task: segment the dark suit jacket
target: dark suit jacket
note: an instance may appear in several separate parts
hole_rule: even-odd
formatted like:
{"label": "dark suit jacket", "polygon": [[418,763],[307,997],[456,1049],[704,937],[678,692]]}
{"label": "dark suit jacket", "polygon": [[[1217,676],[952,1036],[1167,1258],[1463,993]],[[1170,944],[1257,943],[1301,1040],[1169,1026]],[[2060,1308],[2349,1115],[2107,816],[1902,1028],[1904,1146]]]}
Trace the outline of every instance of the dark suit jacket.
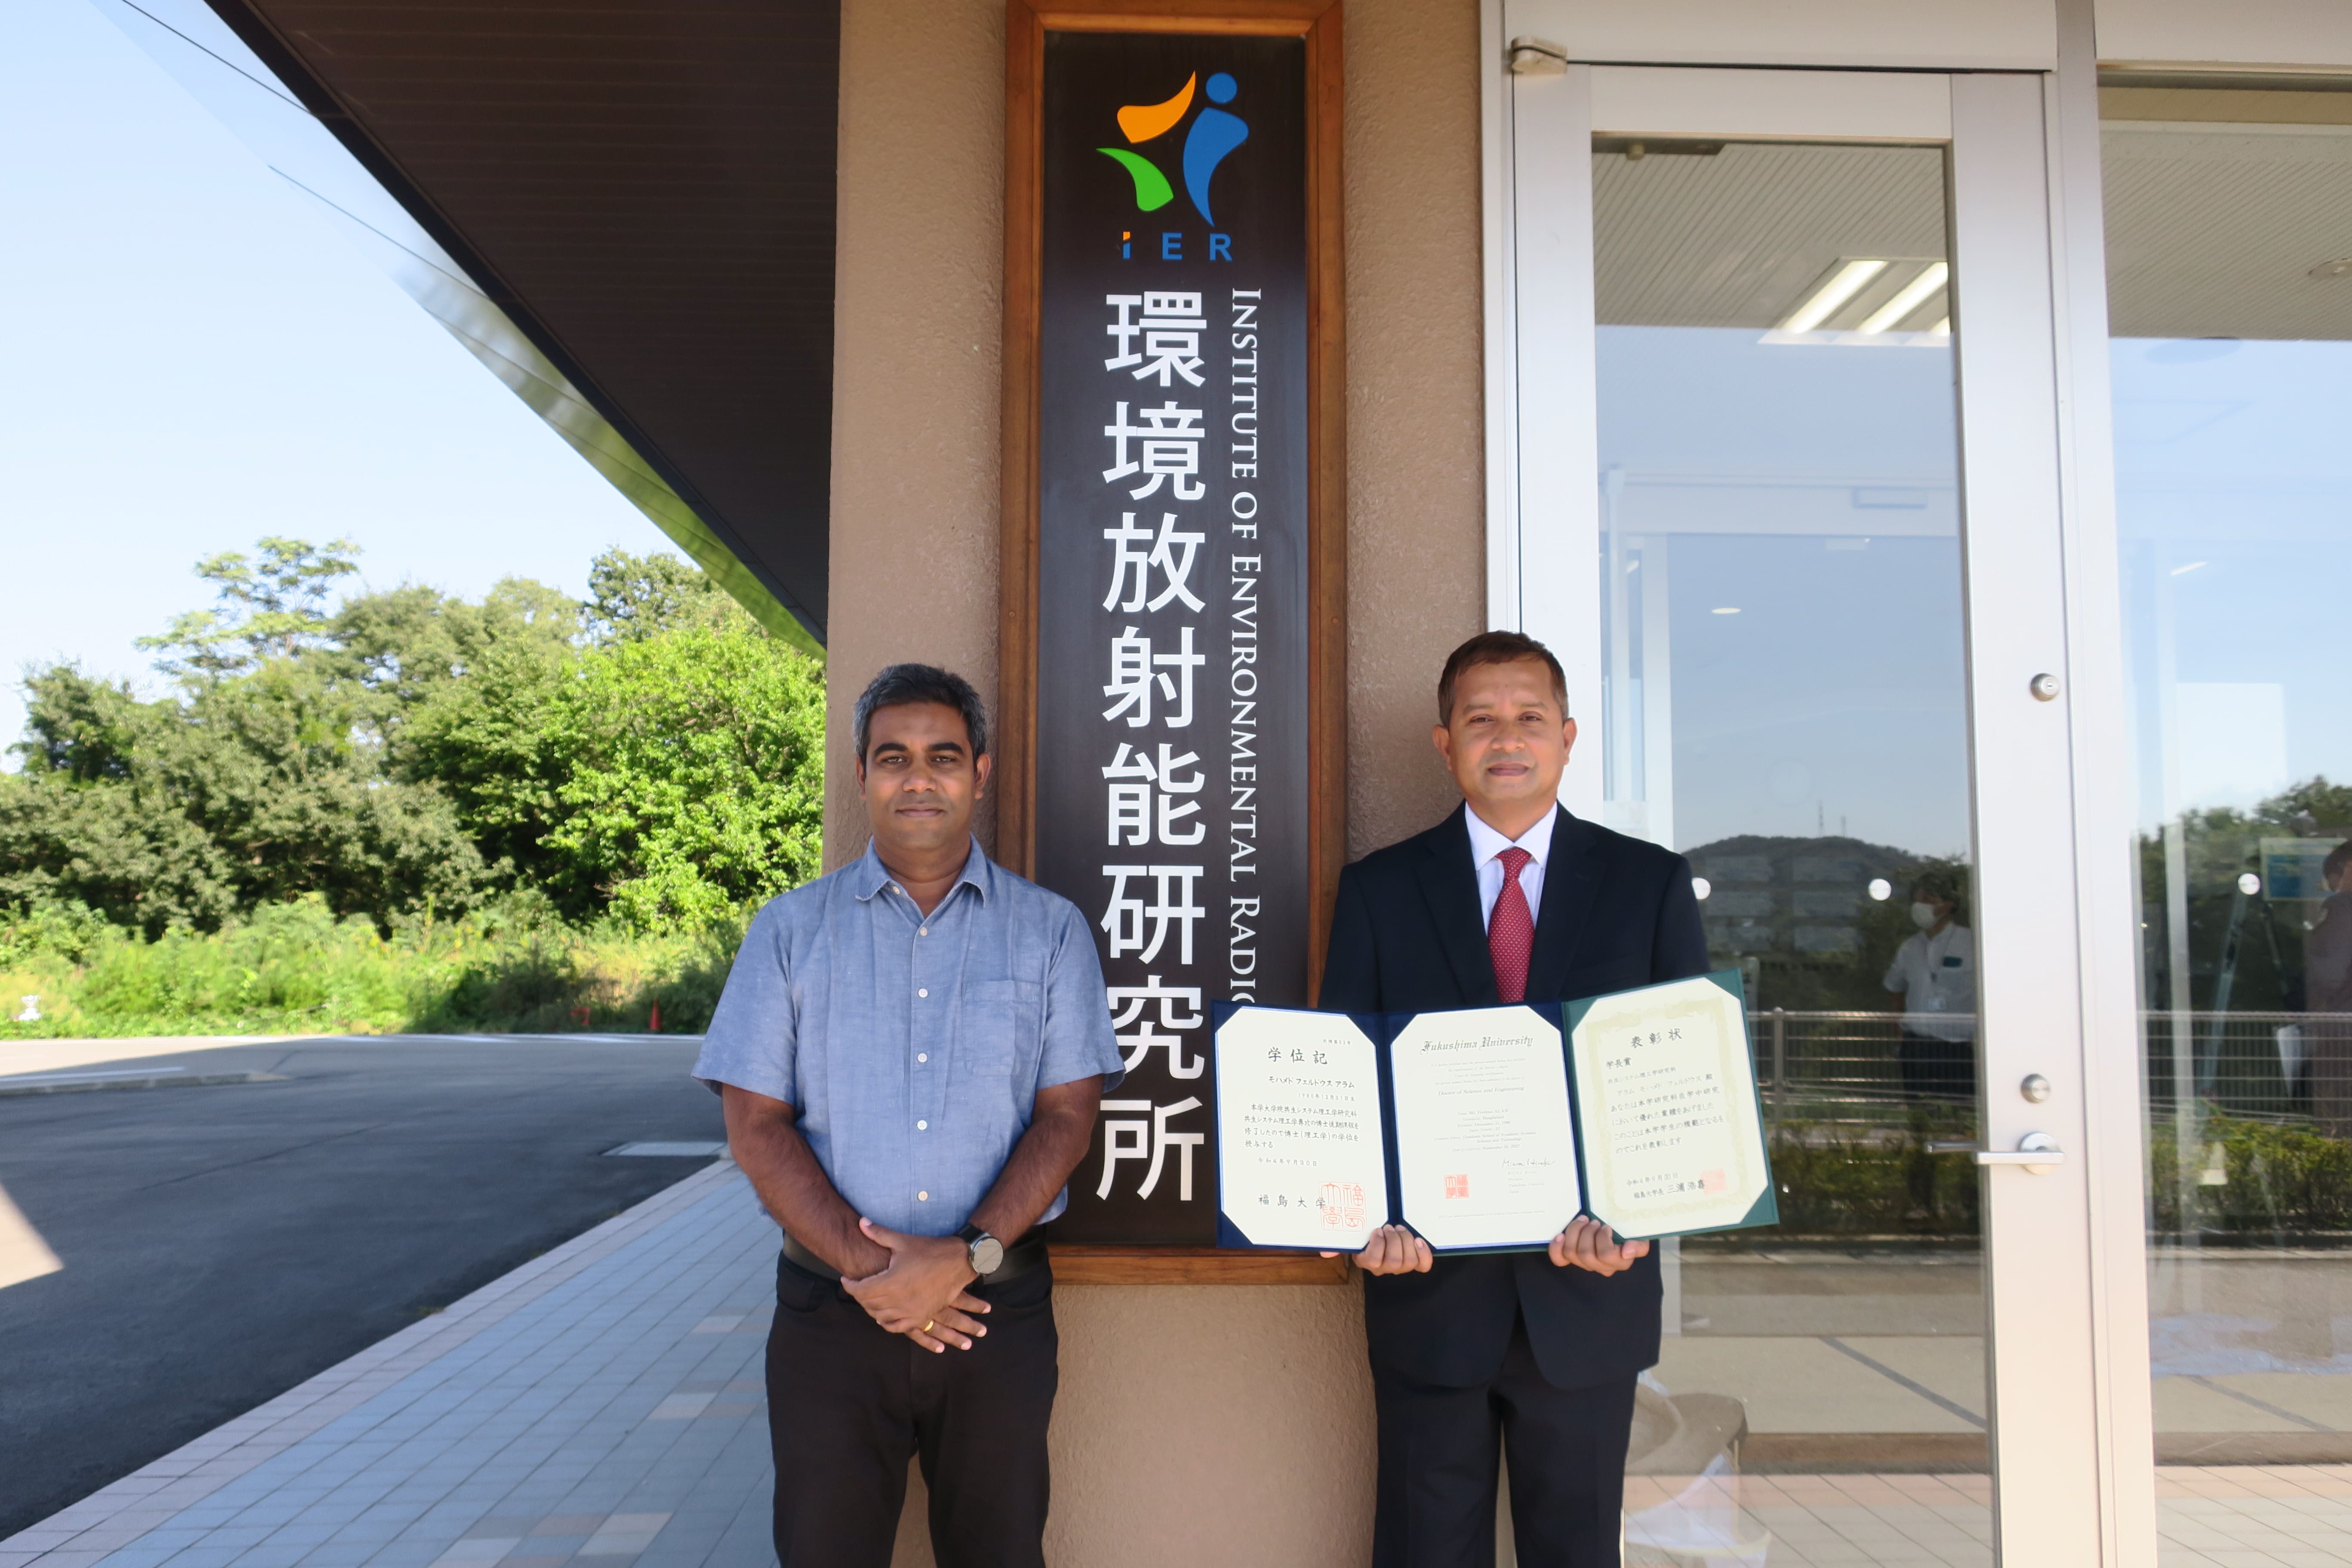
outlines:
{"label": "dark suit jacket", "polygon": [[[1541,1253],[1438,1258],[1430,1273],[1365,1278],[1367,1334],[1373,1366],[1428,1385],[1466,1388],[1490,1380],[1500,1368],[1517,1313],[1524,1313],[1537,1362],[1547,1381],[1565,1390],[1633,1374],[1659,1359],[1661,1285],[1655,1251],[1626,1272],[1609,1278],[1553,1264]],[[1342,870],[1318,1005],[1327,1011],[1397,1012],[1498,1005],[1464,807],[1433,829],[1374,853]],[[1529,1000],[1570,1000],[1703,973],[1710,967],[1688,861],[1669,850],[1585,822],[1559,809],[1547,861],[1527,994]]]}

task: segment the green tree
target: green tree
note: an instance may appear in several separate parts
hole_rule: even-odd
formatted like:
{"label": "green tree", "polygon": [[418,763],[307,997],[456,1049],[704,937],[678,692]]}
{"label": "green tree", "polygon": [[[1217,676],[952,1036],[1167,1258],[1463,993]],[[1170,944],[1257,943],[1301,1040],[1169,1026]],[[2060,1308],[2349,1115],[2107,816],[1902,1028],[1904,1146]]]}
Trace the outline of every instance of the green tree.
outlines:
{"label": "green tree", "polygon": [[742,904],[787,889],[814,874],[820,860],[823,784],[823,677],[814,663],[744,619],[737,625],[679,630],[592,650],[550,703],[541,756],[562,813],[545,842],[567,860],[557,885],[572,902],[591,891],[634,927],[658,931],[697,928],[723,919]]}
{"label": "green tree", "polygon": [[136,647],[173,656],[158,661],[158,668],[193,683],[247,673],[269,658],[288,658],[324,644],[331,630],[325,602],[335,582],[357,572],[358,544],[343,538],[319,548],[302,540],[274,536],[258,541],[259,561],[228,551],[200,559],[195,574],[216,585],[217,607],[182,613],[161,636],[138,639]]}
{"label": "green tree", "polygon": [[0,774],[0,911],[34,912],[58,905],[98,910],[114,923],[154,936],[173,928],[215,929],[237,909],[234,866],[205,832],[155,788],[116,780],[78,785],[63,775],[28,770],[23,774]]}
{"label": "green tree", "polygon": [[591,565],[590,596],[583,607],[588,629],[597,642],[607,644],[638,640],[688,626],[749,623],[750,617],[699,569],[666,552],[640,557],[614,547],[599,555]]}
{"label": "green tree", "polygon": [[697,570],[669,554],[599,556],[586,604],[528,579],[503,580],[477,604],[415,584],[354,595],[330,609],[331,585],[352,572],[356,545],[268,538],[255,560],[233,552],[205,558],[197,571],[218,590],[215,608],[178,616],[154,647],[179,689],[158,701],[60,664],[31,676],[24,774],[0,780],[0,905],[19,910],[79,902],[152,936],[181,926],[207,930],[296,900],[317,899],[331,917],[364,916],[384,931],[413,910],[460,914],[491,885],[547,897],[569,921],[590,921],[612,910],[640,931],[702,931],[816,870],[822,789],[823,674],[813,662],[766,633]]}
{"label": "green tree", "polygon": [[446,797],[433,784],[385,781],[359,728],[364,695],[299,658],[272,658],[246,676],[215,678],[178,700],[141,701],[123,686],[91,679],[71,665],[37,671],[27,680],[29,739],[16,749],[27,766],[0,795],[0,902],[77,900],[152,936],[177,925],[212,930],[232,914],[316,891],[336,914],[364,914],[384,927],[396,913],[429,901],[454,911],[467,906],[482,877],[479,857]]}
{"label": "green tree", "polygon": [[[496,879],[509,886],[550,888],[567,882],[568,858],[545,842],[566,811],[560,796],[562,760],[548,744],[551,710],[560,692],[577,677],[579,656],[573,649],[524,638],[493,638],[478,651],[461,678],[436,684],[408,711],[390,753],[398,776],[412,782],[430,782],[446,792]],[[580,920],[596,913],[596,900],[583,889],[562,900],[566,916]]]}

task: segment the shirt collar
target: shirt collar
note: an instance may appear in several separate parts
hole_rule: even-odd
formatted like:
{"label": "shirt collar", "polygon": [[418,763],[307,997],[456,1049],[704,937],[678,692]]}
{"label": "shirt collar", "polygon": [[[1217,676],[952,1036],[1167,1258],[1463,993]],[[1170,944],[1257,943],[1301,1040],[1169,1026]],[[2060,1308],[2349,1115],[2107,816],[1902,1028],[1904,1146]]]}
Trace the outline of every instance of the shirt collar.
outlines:
{"label": "shirt collar", "polygon": [[[950,891],[950,897],[958,887],[970,885],[985,903],[992,892],[996,870],[974,837],[971,839],[967,860]],[[856,898],[866,902],[895,881],[893,876],[882,862],[871,839],[858,866],[854,886]]]}
{"label": "shirt collar", "polygon": [[1545,865],[1558,815],[1557,803],[1517,840],[1507,839],[1465,805],[1464,810],[1473,851],[1474,865],[1482,866],[1497,857],[1505,849],[1515,846],[1528,852],[1537,866]]}

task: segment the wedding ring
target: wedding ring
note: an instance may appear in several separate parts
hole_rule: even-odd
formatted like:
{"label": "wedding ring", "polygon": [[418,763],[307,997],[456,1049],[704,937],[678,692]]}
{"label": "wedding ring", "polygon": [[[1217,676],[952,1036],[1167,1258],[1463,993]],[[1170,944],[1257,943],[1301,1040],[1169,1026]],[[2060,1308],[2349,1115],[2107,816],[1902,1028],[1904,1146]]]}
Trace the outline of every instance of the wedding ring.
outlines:
{"label": "wedding ring", "polygon": [[921,1331],[928,1333],[934,1328],[936,1320],[927,1321],[923,1326]]}

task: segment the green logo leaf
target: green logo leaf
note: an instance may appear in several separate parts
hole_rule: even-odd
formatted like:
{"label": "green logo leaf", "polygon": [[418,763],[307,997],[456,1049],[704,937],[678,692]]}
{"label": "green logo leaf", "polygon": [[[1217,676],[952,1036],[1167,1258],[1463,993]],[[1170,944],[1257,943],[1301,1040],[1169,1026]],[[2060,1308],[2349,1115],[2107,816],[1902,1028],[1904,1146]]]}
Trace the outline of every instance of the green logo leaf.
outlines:
{"label": "green logo leaf", "polygon": [[1139,211],[1149,213],[1172,202],[1174,193],[1169,180],[1153,163],[1139,155],[1124,149],[1103,147],[1097,150],[1127,168],[1134,182],[1136,201]]}

